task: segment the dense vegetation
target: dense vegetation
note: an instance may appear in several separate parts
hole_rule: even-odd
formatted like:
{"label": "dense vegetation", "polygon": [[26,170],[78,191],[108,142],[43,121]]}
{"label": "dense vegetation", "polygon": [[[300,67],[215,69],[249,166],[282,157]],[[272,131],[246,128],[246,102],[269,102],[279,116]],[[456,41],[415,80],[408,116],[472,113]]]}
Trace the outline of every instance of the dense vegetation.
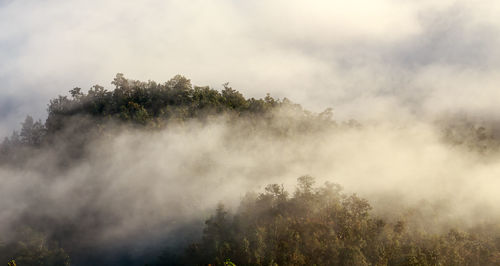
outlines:
{"label": "dense vegetation", "polygon": [[183,120],[190,118],[203,118],[209,115],[231,112],[241,115],[242,114],[257,113],[261,114],[282,103],[268,96],[264,99],[245,99],[240,92],[234,90],[225,83],[222,92],[206,87],[192,86],[189,80],[182,76],[176,76],[164,84],[158,84],[152,81],[146,82],[134,81],[125,79],[122,74],[117,74],[113,82],[115,89],[107,92],[102,86],[95,85],[86,94],[81,92],[81,88],[76,88],[70,91],[71,97],[61,96],[51,101],[48,108],[48,115],[46,126],[47,132],[54,132],[62,129],[66,126],[65,120],[75,116],[87,116],[101,120],[114,118],[123,121],[128,121],[138,124],[156,127],[164,126],[165,121],[172,118]]}
{"label": "dense vegetation", "polygon": [[[112,91],[96,84],[85,93],[79,88],[72,89],[69,96],[60,96],[50,101],[46,121],[35,121],[31,116],[27,116],[19,131],[15,131],[0,144],[0,164],[5,170],[14,169],[28,170],[42,173],[48,180],[82,162],[88,157],[87,149],[91,143],[112,139],[116,132],[125,130],[152,131],[165,129],[170,125],[181,125],[192,120],[208,124],[211,118],[222,118],[231,124],[244,123],[240,126],[246,130],[241,134],[252,134],[252,128],[264,128],[273,134],[281,135],[294,130],[305,131],[327,124],[335,126],[335,122],[331,120],[331,109],[319,114],[313,114],[286,99],[280,100],[267,95],[264,99],[246,98],[239,92],[224,84],[222,91],[206,87],[193,86],[188,78],[178,75],[161,85],[152,81],[144,82],[125,79],[122,74],[117,74],[112,83],[115,87]],[[32,213],[28,210],[17,218],[18,229],[8,237],[0,237],[0,260],[6,262],[14,258],[18,265],[69,265],[69,257],[61,247],[68,251],[72,256],[78,253],[77,264],[93,263],[100,260],[102,253],[94,250],[81,251],[81,245],[78,239],[88,233],[88,224],[102,223],[99,210],[84,209],[78,218],[83,225],[75,225],[72,221],[56,220],[43,214]],[[287,123],[277,123],[273,118],[283,109],[294,114]]]}
{"label": "dense vegetation", "polygon": [[[220,205],[206,222],[201,238],[190,245],[164,249],[161,255],[153,253],[139,262],[154,265],[278,265],[500,265],[500,230],[494,226],[472,228],[462,231],[450,228],[445,232],[432,232],[412,227],[412,221],[391,217],[378,217],[373,213],[369,202],[357,196],[343,193],[339,185],[328,183],[321,187],[314,187],[314,180],[307,175],[299,178],[297,190],[290,195],[282,186],[275,184],[269,185],[262,194],[248,194],[234,213]],[[29,115],[22,124],[19,132],[15,131],[0,144],[0,169],[28,169],[35,172],[43,172],[45,178],[54,178],[54,173],[63,173],[80,162],[87,161],[89,144],[112,138],[117,131],[128,130],[134,132],[168,130],[171,125],[182,125],[191,121],[208,124],[213,119],[222,119],[240,130],[228,138],[243,139],[257,132],[283,137],[322,130],[359,129],[361,125],[354,121],[339,124],[333,120],[331,108],[317,115],[286,99],[275,99],[268,95],[262,99],[247,98],[224,83],[222,91],[206,87],[193,86],[185,77],[177,76],[162,84],[151,81],[145,82],[130,80],[118,73],[113,82],[114,90],[107,90],[97,84],[85,93],[79,88],[72,89],[69,96],[61,96],[49,102],[46,122],[36,121]],[[106,252],[89,248],[89,243],[80,243],[80,238],[102,223],[113,223],[107,217],[100,220],[100,212],[87,205],[75,218],[81,225],[63,219],[57,220],[27,211],[18,217],[16,231],[7,236],[0,236],[0,264],[14,261],[18,265],[85,265],[102,263]],[[494,131],[472,123],[454,123],[445,126],[443,137],[450,143],[484,153],[497,148]],[[138,261],[112,259],[108,263],[118,265],[137,264]]]}
{"label": "dense vegetation", "polygon": [[0,244],[0,260],[3,263],[14,261],[18,265],[42,265],[46,266],[51,265],[59,265],[63,266],[70,265],[70,259],[68,255],[64,250],[53,243],[49,243],[46,236],[41,233],[33,231],[31,228],[24,228],[16,234],[16,240],[5,244]]}
{"label": "dense vegetation", "polygon": [[[121,126],[126,129],[137,128],[152,130],[163,129],[173,123],[182,123],[191,119],[202,121],[218,116],[225,116],[236,124],[239,117],[244,117],[245,127],[250,128],[258,124],[265,124],[268,129],[278,134],[286,134],[290,129],[313,130],[324,127],[325,123],[334,125],[330,108],[319,114],[314,114],[293,103],[287,99],[280,100],[267,95],[264,99],[246,98],[239,92],[224,84],[221,91],[206,87],[193,86],[188,78],[178,75],[161,85],[153,81],[144,82],[126,79],[122,74],[117,74],[112,83],[116,88],[109,91],[98,85],[93,86],[86,94],[79,88],[70,89],[70,96],[60,96],[50,101],[46,122],[36,121],[29,115],[22,124],[20,132],[14,131],[10,137],[6,137],[0,147],[0,162],[21,163],[25,157],[34,154],[33,147],[42,150],[55,145],[64,146],[64,158],[74,159],[84,156],[86,145],[102,135],[110,132],[109,129]],[[281,124],[273,123],[272,119],[280,109],[286,109],[293,113],[293,123]],[[348,125],[357,125],[356,121],[348,121]]]}
{"label": "dense vegetation", "polygon": [[207,221],[201,241],[190,245],[181,257],[166,253],[158,260],[158,265],[176,264],[181,265],[222,265],[229,260],[237,265],[500,265],[500,234],[492,235],[490,230],[480,229],[469,232],[458,231],[453,229],[441,234],[430,234],[424,231],[415,231],[408,227],[407,221],[399,220],[390,222],[372,215],[370,203],[355,195],[343,194],[340,185],[328,183],[321,187],[313,187],[314,179],[308,175],[298,178],[298,186],[292,196],[278,184],[267,185],[264,193],[257,195],[247,195],[234,215],[229,213],[221,205]]}

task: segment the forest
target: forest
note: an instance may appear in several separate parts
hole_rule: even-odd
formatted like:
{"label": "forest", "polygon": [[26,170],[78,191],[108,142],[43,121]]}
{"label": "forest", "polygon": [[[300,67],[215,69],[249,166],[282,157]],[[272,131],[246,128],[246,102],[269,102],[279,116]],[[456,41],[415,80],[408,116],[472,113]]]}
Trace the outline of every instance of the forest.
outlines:
{"label": "forest", "polygon": [[[20,128],[4,139],[0,146],[0,173],[6,188],[0,202],[0,264],[24,266],[35,265],[354,265],[500,265],[500,229],[497,217],[489,216],[487,210],[466,222],[459,214],[447,214],[428,196],[430,210],[419,210],[420,202],[404,204],[404,195],[398,194],[388,203],[378,196],[352,189],[354,185],[328,181],[317,168],[329,169],[331,162],[323,160],[332,157],[339,158],[338,164],[361,165],[363,161],[346,163],[350,155],[342,152],[336,157],[335,150],[343,151],[345,141],[378,143],[373,139],[385,137],[375,129],[354,120],[336,121],[331,107],[321,112],[312,112],[286,98],[276,99],[267,94],[263,99],[247,98],[225,83],[220,91],[209,87],[193,86],[188,78],[178,75],[163,83],[126,79],[123,74],[116,74],[110,90],[96,84],[85,93],[80,87],[70,90],[68,95],[50,100],[44,122],[27,115]],[[443,156],[448,160],[486,164],[497,158],[499,145],[496,128],[484,121],[452,116],[444,117],[432,124],[437,150],[443,153],[466,154],[459,158]],[[373,182],[380,178],[371,167],[365,174]],[[358,175],[345,170],[344,174],[353,180]],[[404,153],[394,148],[388,158]],[[474,209],[475,205],[463,208],[464,212]],[[417,191],[416,195],[425,198],[427,194]],[[397,130],[389,129],[389,136]]]}

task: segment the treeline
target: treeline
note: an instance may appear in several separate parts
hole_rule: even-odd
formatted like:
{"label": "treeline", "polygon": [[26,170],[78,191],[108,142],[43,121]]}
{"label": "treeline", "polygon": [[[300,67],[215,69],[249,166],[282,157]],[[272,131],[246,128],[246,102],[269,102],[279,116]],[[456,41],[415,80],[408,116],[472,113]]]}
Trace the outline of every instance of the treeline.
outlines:
{"label": "treeline", "polygon": [[[205,86],[193,86],[190,80],[179,74],[163,84],[152,81],[145,82],[126,78],[119,72],[111,83],[115,88],[110,91],[99,85],[95,85],[86,92],[77,87],[69,91],[69,95],[50,99],[47,110],[47,119],[35,121],[31,116],[27,116],[19,131],[15,131],[0,144],[0,162],[8,161],[12,162],[21,161],[27,153],[33,153],[32,148],[43,149],[63,142],[72,159],[83,156],[86,144],[109,131],[108,129],[123,125],[127,128],[138,128],[150,130],[163,129],[172,123],[180,123],[195,119],[201,122],[209,118],[224,115],[236,123],[244,121],[249,128],[258,124],[262,130],[262,125],[271,132],[285,135],[291,131],[315,131],[337,126],[331,107],[318,114],[312,113],[286,98],[277,100],[269,95],[259,99],[245,97],[226,83],[221,91]],[[447,116],[436,121],[445,142],[471,150],[489,154],[497,152],[500,146],[500,136],[494,123],[479,122],[466,117]],[[349,120],[338,125],[358,128],[362,125],[354,120]],[[22,152],[28,148],[29,152]]]}
{"label": "treeline", "polygon": [[[48,103],[46,121],[36,120],[29,116],[22,122],[20,131],[15,131],[0,144],[0,170],[17,170],[33,172],[48,180],[65,176],[65,171],[71,171],[89,156],[88,148],[97,142],[111,139],[124,130],[150,131],[163,130],[172,125],[180,125],[194,121],[198,123],[209,123],[214,119],[219,119],[235,128],[242,128],[232,137],[238,140],[257,131],[264,131],[278,136],[335,127],[336,123],[332,118],[331,108],[320,114],[312,113],[287,99],[276,99],[268,95],[261,99],[247,98],[226,83],[221,91],[207,87],[193,86],[188,78],[178,75],[163,84],[152,81],[145,82],[127,79],[121,74],[117,74],[112,83],[114,89],[108,90],[97,84],[85,92],[80,88],[71,89],[68,96],[59,96]],[[18,265],[69,265],[69,256],[78,251],[76,264],[82,264],[80,260],[99,261],[101,253],[94,248],[81,244],[78,238],[91,232],[99,232],[98,228],[87,228],[87,223],[100,225],[106,221],[107,216],[89,206],[77,211],[75,220],[80,221],[81,225],[72,220],[64,221],[28,207],[14,217],[15,231],[8,237],[0,235],[0,264],[14,259]],[[93,195],[99,196],[98,189],[87,192]],[[41,200],[46,200],[51,195],[38,195]],[[358,126],[354,121],[349,121],[346,126]]]}
{"label": "treeline", "polygon": [[291,196],[283,187],[277,184],[268,185],[263,193],[256,196],[251,194],[244,198],[236,212],[232,215],[221,205],[206,222],[202,239],[186,248],[183,254],[177,254],[167,251],[152,265],[319,265],[480,265],[500,265],[500,232],[492,228],[480,228],[466,232],[452,229],[439,235],[412,229],[405,220],[387,221],[373,215],[368,201],[357,196],[343,193],[340,185],[328,183],[320,187],[313,187],[314,179],[308,175],[298,178],[298,187]]}
{"label": "treeline", "polygon": [[[86,93],[77,87],[69,91],[70,96],[59,96],[48,103],[46,122],[36,121],[28,115],[18,131],[14,131],[11,136],[5,137],[0,146],[0,162],[18,163],[37,151],[32,149],[44,150],[57,145],[64,147],[65,157],[73,160],[85,155],[86,145],[100,136],[108,134],[119,126],[125,129],[136,128],[150,130],[163,129],[173,123],[183,123],[191,120],[204,121],[212,117],[225,116],[235,123],[244,122],[249,132],[251,127],[264,125],[269,130],[277,134],[286,134],[292,130],[319,130],[327,125],[336,126],[330,107],[320,114],[312,113],[287,99],[276,99],[268,95],[260,99],[246,98],[239,92],[233,89],[226,83],[221,91],[208,87],[193,86],[188,78],[178,75],[163,84],[152,81],[145,82],[127,79],[119,72],[111,83],[116,87],[111,91],[99,85],[92,86]],[[360,126],[355,120],[343,123],[349,126]],[[273,119],[280,114],[278,110],[282,110],[280,121]]]}
{"label": "treeline", "polygon": [[[268,185],[261,194],[248,193],[242,200],[237,210],[233,212],[228,211],[223,205],[219,205],[213,214],[206,221],[201,239],[183,248],[167,249],[161,255],[146,266],[174,265],[349,265],[393,265],[397,266],[458,265],[471,265],[484,266],[500,264],[500,231],[495,227],[479,227],[464,231],[453,229],[439,234],[418,230],[411,227],[411,220],[388,220],[375,216],[371,211],[370,202],[353,194],[345,194],[339,184],[327,183],[319,187],[314,186],[314,179],[309,176],[303,176],[298,179],[298,184],[293,194],[286,191],[282,185],[274,184]],[[19,265],[50,265],[65,266],[70,265],[70,257],[65,251],[49,241],[46,236],[25,227],[14,242],[0,245],[0,259],[4,262],[14,261]]]}
{"label": "treeline", "polygon": [[201,118],[213,114],[229,113],[242,114],[257,113],[262,114],[283,103],[291,103],[287,100],[281,101],[268,96],[263,99],[246,98],[239,92],[224,84],[224,89],[220,91],[206,87],[193,86],[188,78],[178,75],[162,84],[152,81],[144,82],[126,79],[122,74],[117,74],[112,83],[116,87],[109,91],[98,85],[93,86],[86,94],[78,87],[70,91],[71,97],[61,96],[50,101],[46,128],[50,133],[64,128],[66,118],[76,116],[89,116],[94,118],[105,119],[114,118],[123,121],[129,121],[137,124],[157,126],[162,126],[165,121],[173,118],[183,120],[191,118]]}
{"label": "treeline", "polygon": [[[312,177],[300,177],[296,192],[288,193],[281,185],[270,185],[259,195],[249,194],[234,213],[220,206],[206,222],[202,238],[188,246],[165,250],[158,259],[150,258],[152,265],[221,265],[233,263],[237,265],[500,265],[500,231],[495,228],[482,228],[466,231],[453,230],[440,234],[416,230],[410,226],[412,221],[384,219],[373,214],[369,203],[360,197],[343,193],[339,185],[331,184],[315,188]],[[224,84],[221,91],[206,87],[193,86],[188,78],[177,76],[164,83],[145,82],[126,79],[122,74],[117,74],[112,83],[114,87],[111,91],[97,85],[84,92],[79,88],[73,88],[68,96],[60,96],[50,101],[46,121],[36,121],[29,115],[22,124],[20,131],[15,131],[0,144],[0,166],[4,169],[16,168],[39,173],[44,178],[65,177],[64,171],[86,159],[88,147],[97,140],[114,137],[116,132],[124,130],[155,131],[168,130],[169,126],[192,122],[209,123],[215,119],[221,119],[232,127],[230,138],[235,138],[234,145],[240,145],[247,136],[254,134],[283,137],[325,130],[358,129],[362,126],[353,120],[340,124],[333,119],[331,108],[319,113],[313,113],[286,99],[276,99],[268,95],[262,99],[246,98],[239,92]],[[90,205],[76,211],[74,220],[66,220],[52,217],[41,212],[31,213],[29,207],[17,217],[18,231],[7,238],[0,236],[0,264],[14,260],[18,265],[69,265],[73,254],[73,263],[83,265],[88,261],[99,263],[101,254],[78,239],[108,222],[108,217]],[[449,143],[484,152],[496,147],[495,132],[475,123],[444,123],[443,138]],[[99,188],[92,187],[86,194],[99,195]],[[50,198],[49,195],[40,195],[39,199]],[[109,261],[116,262],[111,254]]]}
{"label": "treeline", "polygon": [[442,131],[442,138],[444,142],[462,148],[469,151],[473,151],[483,155],[490,155],[497,154],[500,150],[500,121],[492,120],[486,121],[477,118],[471,117],[455,115],[453,116],[449,115],[442,118],[436,122],[440,127]]}
{"label": "treeline", "polygon": [[0,265],[6,265],[10,262],[9,266],[13,265],[24,266],[70,266],[70,257],[65,251],[56,244],[48,240],[47,236],[28,227],[23,227],[20,231],[15,234],[17,239],[4,243],[0,240]]}
{"label": "treeline", "polygon": [[4,151],[12,147],[25,146],[37,147],[53,140],[53,136],[66,130],[76,131],[76,127],[81,133],[87,133],[93,129],[105,126],[107,122],[127,122],[131,124],[148,126],[152,128],[163,128],[170,119],[185,120],[191,118],[203,118],[211,115],[225,113],[238,114],[262,114],[282,104],[292,104],[287,100],[281,101],[268,96],[263,99],[245,99],[241,93],[224,84],[224,89],[220,91],[206,87],[193,86],[188,78],[178,75],[161,85],[153,81],[145,82],[131,80],[124,78],[123,74],[117,74],[112,83],[116,87],[110,91],[99,85],[95,85],[85,93],[78,87],[69,91],[70,96],[60,96],[51,100],[47,108],[48,112],[46,122],[36,121],[29,115],[22,124],[20,132],[14,131],[10,137],[5,138],[2,147]]}

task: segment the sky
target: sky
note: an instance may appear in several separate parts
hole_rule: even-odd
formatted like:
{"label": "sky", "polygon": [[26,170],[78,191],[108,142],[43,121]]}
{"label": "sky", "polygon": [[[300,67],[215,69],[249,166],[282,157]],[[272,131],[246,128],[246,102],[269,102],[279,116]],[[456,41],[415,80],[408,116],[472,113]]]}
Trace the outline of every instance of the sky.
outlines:
{"label": "sky", "polygon": [[118,71],[131,79],[165,81],[177,74],[185,75],[196,85],[220,88],[225,81],[248,97],[263,97],[267,93],[279,98],[286,97],[315,112],[331,107],[339,119],[355,118],[360,120],[397,119],[403,120],[449,112],[462,112],[498,115],[497,103],[500,98],[500,18],[500,2],[492,0],[439,0],[353,0],[349,1],[325,0],[298,1],[292,0],[191,0],[148,0],[140,1],[106,0],[95,1],[85,0],[0,0],[0,136],[9,135],[28,114],[44,120],[49,99],[66,94],[73,87],[89,88],[96,83],[111,89],[111,81]]}

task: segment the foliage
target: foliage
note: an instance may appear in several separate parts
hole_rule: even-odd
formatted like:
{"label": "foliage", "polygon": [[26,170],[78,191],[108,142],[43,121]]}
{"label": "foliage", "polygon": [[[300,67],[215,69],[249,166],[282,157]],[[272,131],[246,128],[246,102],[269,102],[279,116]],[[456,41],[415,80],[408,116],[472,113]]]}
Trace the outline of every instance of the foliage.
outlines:
{"label": "foliage", "polygon": [[7,262],[9,266],[11,265],[42,266],[66,266],[70,265],[70,259],[63,249],[59,248],[52,243],[49,243],[46,236],[29,228],[26,228],[18,234],[19,239],[16,241],[12,241],[7,244],[0,247],[0,261]]}
{"label": "foliage", "polygon": [[[99,85],[92,86],[86,93],[80,88],[71,89],[68,95],[55,97],[48,104],[46,121],[36,120],[29,116],[23,122],[19,131],[15,131],[0,144],[0,167],[24,169],[39,173],[45,178],[52,178],[55,173],[63,177],[65,171],[89,158],[88,150],[96,143],[106,141],[116,136],[115,132],[123,130],[138,130],[149,131],[167,128],[171,124],[180,125],[194,121],[198,123],[205,123],[216,119],[240,128],[234,136],[227,136],[238,141],[255,132],[262,129],[279,136],[312,130],[317,130],[325,125],[335,125],[330,110],[320,114],[316,114],[303,110],[301,106],[286,99],[280,100],[267,95],[263,99],[247,98],[226,83],[221,91],[207,87],[193,86],[190,80],[179,75],[162,84],[151,81],[145,82],[127,79],[118,73],[111,84],[115,87],[109,90]],[[29,237],[10,242],[1,249],[0,258],[5,262],[14,258],[19,265],[48,264],[65,265],[67,256],[64,251],[48,244],[51,239],[65,244],[64,248],[76,257],[85,257],[85,252],[92,253],[93,251],[81,251],[84,255],[78,254],[80,248],[78,238],[88,228],[66,221],[45,221],[46,217],[39,217],[28,210],[22,213],[21,226],[27,225],[43,232],[50,232],[49,238],[39,233],[31,232]],[[222,264],[229,257],[220,259]]]}
{"label": "foliage", "polygon": [[462,115],[453,115],[455,116],[448,115],[438,120],[436,123],[441,130],[442,138],[444,142],[458,147],[481,154],[484,159],[488,155],[497,154],[500,150],[500,136],[497,125],[499,121],[473,118]]}
{"label": "foliage", "polygon": [[390,223],[370,214],[371,206],[367,201],[355,195],[343,194],[340,186],[328,183],[318,188],[313,187],[314,179],[308,176],[299,178],[297,188],[292,197],[281,185],[274,184],[267,186],[264,193],[257,196],[247,196],[242,202],[235,214],[230,216],[221,204],[212,216],[207,220],[201,241],[190,245],[179,264],[196,265],[226,265],[225,259],[229,258],[237,265],[498,265],[500,261],[500,247],[492,236],[487,234],[469,233],[452,230],[440,235],[434,235],[423,232],[413,232],[403,220]]}
{"label": "foliage", "polygon": [[[110,131],[106,129],[119,126],[152,130],[165,128],[169,123],[181,123],[193,119],[205,121],[211,117],[225,117],[237,123],[239,117],[245,117],[247,122],[246,129],[255,125],[263,125],[276,134],[288,134],[290,129],[303,130],[316,130],[326,124],[334,125],[331,109],[316,115],[302,109],[300,105],[293,103],[287,99],[279,100],[267,95],[264,99],[246,98],[239,92],[230,87],[228,83],[222,85],[224,90],[220,91],[207,87],[193,86],[190,80],[179,74],[162,84],[151,81],[145,82],[127,79],[120,72],[113,80],[114,90],[108,90],[96,84],[85,93],[81,88],[75,88],[69,91],[69,96],[59,96],[51,100],[47,109],[48,113],[45,123],[34,121],[31,116],[27,116],[19,133],[15,131],[0,144],[0,161],[14,164],[22,162],[38,150],[46,150],[57,145],[63,153],[61,165],[66,165],[73,160],[84,157],[88,143]],[[282,116],[281,123],[275,123],[274,116]]]}
{"label": "foliage", "polygon": [[233,261],[232,263],[230,259],[228,259],[224,262],[224,266],[235,266],[237,265],[233,263]]}
{"label": "foliage", "polygon": [[212,114],[218,114],[232,112],[237,114],[262,112],[280,104],[280,102],[271,98],[266,100],[245,99],[242,94],[225,84],[222,92],[206,87],[193,87],[189,79],[179,75],[162,84],[152,81],[144,82],[125,79],[123,74],[117,74],[112,83],[116,88],[110,92],[101,86],[95,85],[85,94],[78,87],[70,91],[71,97],[64,96],[51,100],[48,108],[47,129],[50,132],[61,130],[65,124],[65,120],[76,115],[100,118],[115,118],[120,120],[144,125],[161,126],[161,120],[176,118],[182,120],[195,117],[202,117]]}
{"label": "foliage", "polygon": [[[278,184],[271,184],[259,195],[248,194],[235,213],[230,213],[221,204],[206,222],[201,240],[188,246],[184,252],[173,254],[167,250],[157,265],[204,265],[208,263],[216,265],[500,265],[500,240],[498,230],[453,230],[440,234],[417,231],[409,226],[410,222],[403,220],[390,221],[373,216],[369,202],[357,196],[344,194],[339,185],[329,183],[315,188],[313,178],[308,175],[299,178],[296,190],[291,194]],[[315,115],[287,99],[276,99],[268,95],[261,99],[247,98],[226,83],[221,91],[207,87],[193,86],[188,78],[178,75],[164,83],[146,82],[126,79],[123,74],[117,74],[112,83],[115,87],[110,91],[96,84],[85,93],[79,88],[70,89],[68,96],[60,96],[50,101],[46,122],[27,116],[20,128],[0,144],[0,162],[9,166],[22,166],[26,159],[40,153],[52,154],[59,160],[56,169],[63,169],[86,155],[85,151],[89,143],[99,138],[113,136],[111,128],[119,127],[152,130],[164,129],[171,123],[185,123],[191,119],[204,123],[214,117],[223,117],[232,124],[243,128],[233,138],[239,140],[259,130],[280,136],[285,136],[337,127],[331,108]],[[16,240],[0,246],[0,261],[13,265],[69,265],[69,256],[45,235],[27,228]],[[486,153],[499,148],[494,130],[479,124],[460,121],[444,123],[443,136],[449,143]],[[353,120],[340,124],[350,128],[360,128],[361,124]],[[43,161],[40,168],[52,169]],[[70,246],[66,250],[74,250],[79,248]]]}

